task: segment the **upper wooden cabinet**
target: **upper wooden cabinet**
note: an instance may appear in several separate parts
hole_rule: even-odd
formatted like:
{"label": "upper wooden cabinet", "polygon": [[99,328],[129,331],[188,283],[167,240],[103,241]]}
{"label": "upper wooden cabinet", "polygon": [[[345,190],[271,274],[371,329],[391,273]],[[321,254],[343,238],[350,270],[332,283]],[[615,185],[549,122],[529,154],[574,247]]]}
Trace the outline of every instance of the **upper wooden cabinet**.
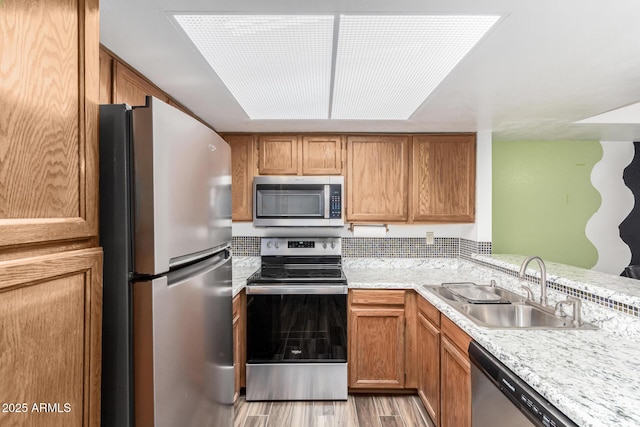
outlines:
{"label": "upper wooden cabinet", "polygon": [[341,175],[343,170],[343,137],[339,135],[330,136],[316,135],[302,136],[302,175]]}
{"label": "upper wooden cabinet", "polygon": [[257,135],[258,141],[258,171],[260,175],[340,175],[343,171],[343,160],[344,154],[343,139],[342,135],[324,135],[309,134],[305,135]]}
{"label": "upper wooden cabinet", "polygon": [[299,175],[301,170],[299,159],[301,156],[301,148],[299,144],[299,139],[297,135],[260,135],[258,138],[258,170],[260,175]]}
{"label": "upper wooden cabinet", "polygon": [[235,221],[251,221],[253,218],[252,211],[253,205],[252,198],[253,194],[252,189],[252,184],[253,178],[256,174],[255,147],[254,135],[238,134],[236,135],[223,135],[223,137],[229,144],[231,148],[232,168],[232,219]]}
{"label": "upper wooden cabinet", "polygon": [[104,49],[99,49],[99,80],[100,84],[99,101],[100,104],[111,104],[112,102],[113,83],[112,82],[114,61],[112,56],[107,53]]}
{"label": "upper wooden cabinet", "polygon": [[144,106],[146,101],[146,96],[150,95],[169,103],[169,98],[167,95],[130,68],[116,60],[114,67],[114,103],[118,104],[125,103],[134,106]]}
{"label": "upper wooden cabinet", "polygon": [[475,166],[476,162],[475,143],[475,134],[426,134],[413,136],[412,175],[412,201],[411,218],[413,222],[473,222],[475,215]]}
{"label": "upper wooden cabinet", "polygon": [[402,222],[408,220],[408,205],[409,161],[410,136],[393,136],[363,135],[347,137],[348,162],[346,183],[347,187],[347,221],[393,221]]}
{"label": "upper wooden cabinet", "polygon": [[53,0],[41,1],[6,0],[0,3],[0,49],[2,61],[0,68],[0,95],[2,106],[0,110],[0,249],[9,247],[10,257],[20,257],[19,248],[29,245],[42,249],[44,244],[66,242],[97,238],[98,228],[97,190],[98,186],[97,157],[99,84],[98,0]]}

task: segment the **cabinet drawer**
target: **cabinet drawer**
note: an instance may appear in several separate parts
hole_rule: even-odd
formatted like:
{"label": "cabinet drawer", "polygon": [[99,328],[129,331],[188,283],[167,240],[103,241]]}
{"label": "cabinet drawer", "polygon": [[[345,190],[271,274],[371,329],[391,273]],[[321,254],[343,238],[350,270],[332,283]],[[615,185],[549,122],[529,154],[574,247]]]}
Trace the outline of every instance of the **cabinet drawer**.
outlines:
{"label": "cabinet drawer", "polygon": [[422,296],[418,300],[418,308],[421,313],[430,321],[436,326],[440,326],[440,314],[439,310],[426,300]]}
{"label": "cabinet drawer", "polygon": [[404,305],[405,301],[405,290],[351,290],[351,303],[354,304],[377,305]]}
{"label": "cabinet drawer", "polygon": [[454,344],[466,355],[468,355],[468,348],[471,338],[461,329],[453,322],[447,317],[443,315],[441,318],[441,332],[448,337],[450,341]]}

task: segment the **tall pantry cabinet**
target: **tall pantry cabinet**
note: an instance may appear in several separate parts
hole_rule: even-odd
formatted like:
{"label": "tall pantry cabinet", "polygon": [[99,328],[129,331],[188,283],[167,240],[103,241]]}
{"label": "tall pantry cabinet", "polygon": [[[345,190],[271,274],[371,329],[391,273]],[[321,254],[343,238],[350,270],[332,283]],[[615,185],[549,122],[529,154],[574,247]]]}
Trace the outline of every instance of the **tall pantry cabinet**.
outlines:
{"label": "tall pantry cabinet", "polygon": [[99,21],[98,0],[0,0],[0,406],[0,425],[59,426],[98,426],[100,419],[100,378],[102,287],[102,254],[98,240],[98,173]]}

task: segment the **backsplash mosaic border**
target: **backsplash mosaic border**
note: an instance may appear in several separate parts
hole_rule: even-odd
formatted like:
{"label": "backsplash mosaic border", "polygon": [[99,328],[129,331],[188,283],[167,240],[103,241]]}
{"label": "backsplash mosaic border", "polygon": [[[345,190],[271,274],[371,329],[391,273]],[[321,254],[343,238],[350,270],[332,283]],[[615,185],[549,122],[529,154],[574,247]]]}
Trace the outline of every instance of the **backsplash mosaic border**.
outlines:
{"label": "backsplash mosaic border", "polygon": [[[595,303],[604,307],[611,309],[636,317],[640,317],[640,309],[639,307],[616,301],[581,290],[557,283],[551,280],[547,280],[547,287],[553,290],[563,293],[563,294],[577,297],[585,301]],[[478,265],[504,273],[513,277],[520,278],[519,271],[472,258],[467,259]],[[540,281],[538,277],[526,274],[524,279],[533,284],[539,285]]]}
{"label": "backsplash mosaic border", "polygon": [[[491,242],[479,242],[466,239],[441,237],[436,237],[433,244],[427,244],[425,238],[405,238],[386,237],[376,238],[342,237],[342,256],[350,258],[455,258],[472,259],[472,254],[491,254]],[[261,237],[255,236],[233,236],[232,241],[232,249],[234,254],[238,256],[260,256]]]}

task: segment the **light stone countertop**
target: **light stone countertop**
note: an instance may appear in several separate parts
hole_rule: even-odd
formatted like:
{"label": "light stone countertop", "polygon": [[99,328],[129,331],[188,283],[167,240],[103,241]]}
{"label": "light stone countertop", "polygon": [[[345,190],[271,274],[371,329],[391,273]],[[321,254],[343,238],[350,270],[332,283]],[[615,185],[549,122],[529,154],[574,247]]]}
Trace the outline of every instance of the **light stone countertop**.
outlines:
{"label": "light stone countertop", "polygon": [[[423,285],[438,285],[444,282],[472,281],[482,285],[494,278],[499,286],[523,294],[518,285],[526,282],[503,273],[458,259],[363,259],[343,258],[343,268],[350,288],[395,289],[414,289],[556,407],[581,427],[640,426],[640,374],[637,369],[640,356],[640,319],[587,302],[583,303],[584,319],[600,326],[600,330],[509,330],[489,329],[478,326],[427,289]],[[259,268],[260,257],[234,257],[233,296],[239,293],[246,284],[246,279]],[[563,295],[550,289],[549,296],[551,302],[561,299]]]}

